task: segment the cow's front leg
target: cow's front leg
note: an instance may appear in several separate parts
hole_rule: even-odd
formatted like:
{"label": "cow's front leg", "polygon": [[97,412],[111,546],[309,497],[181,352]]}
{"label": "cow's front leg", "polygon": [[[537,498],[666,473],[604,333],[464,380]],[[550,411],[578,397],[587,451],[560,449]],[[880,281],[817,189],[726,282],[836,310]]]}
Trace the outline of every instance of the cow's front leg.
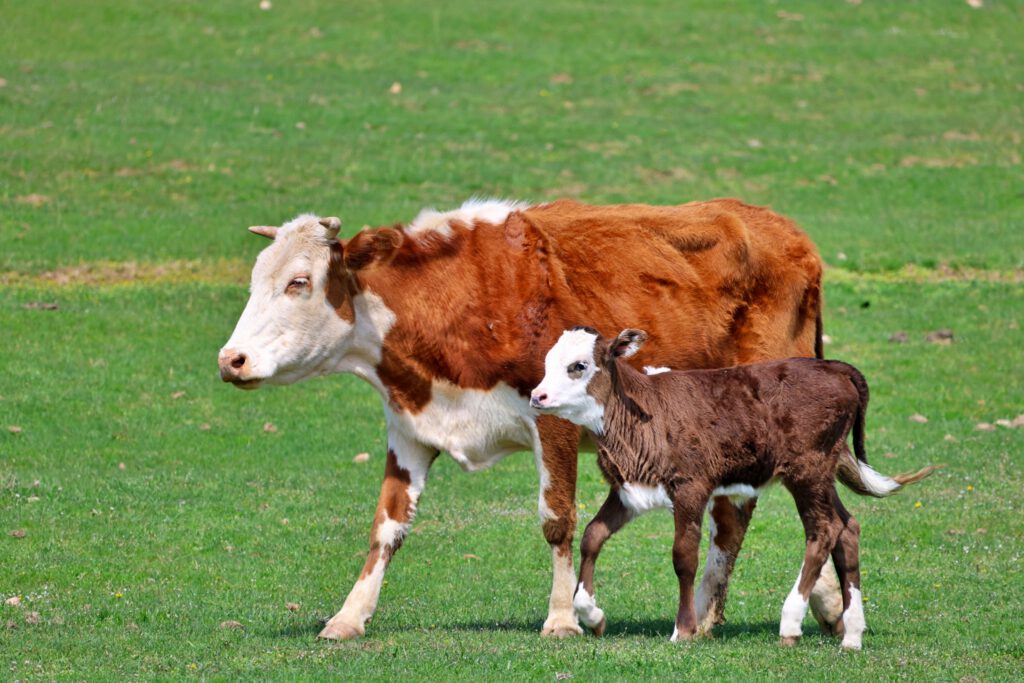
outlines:
{"label": "cow's front leg", "polygon": [[579,434],[579,428],[567,421],[545,415],[537,419],[538,443],[535,448],[540,481],[540,489],[538,506],[544,535],[552,550],[553,572],[552,589],[549,602],[549,611],[541,632],[543,636],[564,637],[582,634],[573,605],[573,595],[576,584],[572,544],[576,522],[575,495]]}
{"label": "cow's front leg", "polygon": [[365,625],[374,614],[386,569],[391,559],[404,540],[414,517],[417,501],[426,481],[429,468],[439,452],[389,431],[389,447],[379,500],[370,535],[370,549],[361,574],[348,596],[341,610],[329,620],[319,635],[320,638],[343,640],[359,637],[364,634]]}

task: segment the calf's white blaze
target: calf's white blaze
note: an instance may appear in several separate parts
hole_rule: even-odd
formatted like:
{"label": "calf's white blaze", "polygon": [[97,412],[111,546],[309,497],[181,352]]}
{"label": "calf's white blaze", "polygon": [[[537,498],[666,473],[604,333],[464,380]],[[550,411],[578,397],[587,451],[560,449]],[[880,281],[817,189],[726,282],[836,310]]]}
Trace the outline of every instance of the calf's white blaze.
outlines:
{"label": "calf's white blaze", "polygon": [[[571,330],[564,332],[545,357],[545,377],[532,393],[534,397],[546,396],[546,400],[540,408],[541,412],[551,413],[599,434],[603,432],[604,407],[587,392],[587,386],[596,373],[601,371],[594,362],[594,350],[597,336],[585,330]],[[584,369],[578,378],[570,376],[568,368],[575,363],[584,363]]]}

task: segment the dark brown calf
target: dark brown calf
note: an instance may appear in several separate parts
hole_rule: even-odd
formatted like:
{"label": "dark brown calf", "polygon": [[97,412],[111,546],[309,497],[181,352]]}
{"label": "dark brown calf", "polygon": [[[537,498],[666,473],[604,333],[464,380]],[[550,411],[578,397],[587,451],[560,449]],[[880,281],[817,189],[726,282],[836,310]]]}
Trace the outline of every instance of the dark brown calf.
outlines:
{"label": "dark brown calf", "polygon": [[[681,590],[673,640],[693,638],[698,626],[693,592],[702,515],[713,495],[754,498],[762,487],[778,480],[793,494],[805,531],[806,549],[801,573],[783,606],[780,634],[785,644],[797,642],[814,583],[830,553],[842,585],[844,648],[859,649],[865,625],[860,597],[859,526],[842,504],[833,483],[836,477],[862,494],[884,497],[932,472],[932,468],[890,479],[867,466],[863,445],[864,421],[869,389],[861,373],[843,362],[798,358],[716,370],[677,371],[646,375],[618,359],[632,355],[648,337],[642,330],[626,330],[609,343],[591,328],[577,328],[565,333],[547,355],[544,381],[533,391],[532,404],[540,410],[566,418],[591,430],[598,447],[598,462],[612,492],[586,530],[581,545],[582,562],[574,605],[581,620],[600,636],[605,626],[605,617],[594,601],[593,570],[603,543],[633,517],[657,506],[673,510],[676,532],[672,558]],[[858,471],[854,474],[839,464],[850,455],[846,439],[852,430]]]}

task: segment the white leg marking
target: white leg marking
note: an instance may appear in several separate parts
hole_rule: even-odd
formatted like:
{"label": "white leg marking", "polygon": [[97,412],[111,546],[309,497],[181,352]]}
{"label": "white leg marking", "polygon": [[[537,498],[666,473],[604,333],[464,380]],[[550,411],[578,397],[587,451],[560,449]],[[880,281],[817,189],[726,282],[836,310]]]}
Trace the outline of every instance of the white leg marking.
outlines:
{"label": "white leg marking", "polygon": [[842,643],[842,648],[860,650],[862,646],[862,635],[866,627],[861,591],[851,585],[849,589],[850,595],[850,605],[843,614],[844,636]]}
{"label": "white leg marking", "polygon": [[378,524],[375,539],[381,546],[381,554],[370,572],[357,581],[348,595],[340,611],[329,621],[320,635],[331,638],[348,638],[363,634],[366,622],[372,617],[377,605],[387,563],[384,553],[384,546],[393,549],[408,531],[415,513],[416,503],[425,485],[428,471],[434,455],[431,449],[407,437],[401,432],[391,427],[391,414],[385,409],[389,422],[388,439],[389,449],[395,453],[397,464],[409,473],[410,481],[407,491],[409,498],[409,522],[404,524],[389,518],[385,512],[383,521]]}
{"label": "white leg marking", "polygon": [[801,625],[808,607],[808,602],[800,593],[798,589],[803,569],[801,564],[801,570],[791,591],[784,602],[780,624],[780,637],[799,637],[803,634]]}
{"label": "white leg marking", "polygon": [[717,529],[714,519],[709,515],[708,520],[710,541],[704,567],[704,572],[695,597],[695,605],[697,620],[697,634],[710,635],[715,624],[715,615],[712,606],[712,599],[718,592],[719,587],[727,578],[728,556],[714,542]]}
{"label": "white leg marking", "polygon": [[588,627],[593,628],[599,625],[604,619],[604,612],[596,604],[594,597],[588,593],[583,586],[579,586],[573,599],[573,605],[576,613],[580,620]]}
{"label": "white leg marking", "polygon": [[678,639],[678,627],[674,626],[673,632],[670,638],[670,642],[676,642]]}
{"label": "white leg marking", "polygon": [[559,635],[582,634],[582,630],[577,621],[576,614],[573,604],[573,594],[577,582],[571,553],[565,556],[561,555],[558,548],[552,546],[553,574],[553,581],[549,604],[549,613],[542,630],[543,635]]}

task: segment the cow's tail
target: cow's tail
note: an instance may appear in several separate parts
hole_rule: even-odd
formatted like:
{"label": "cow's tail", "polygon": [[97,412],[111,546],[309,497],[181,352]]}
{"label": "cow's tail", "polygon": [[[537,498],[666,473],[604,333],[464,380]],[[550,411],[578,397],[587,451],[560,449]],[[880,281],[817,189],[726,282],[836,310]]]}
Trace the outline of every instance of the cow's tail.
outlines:
{"label": "cow's tail", "polygon": [[815,323],[815,357],[818,359],[824,359],[823,346],[823,333],[822,306],[819,299]]}
{"label": "cow's tail", "polygon": [[902,473],[890,477],[878,472],[868,465],[864,445],[865,416],[869,397],[868,385],[862,374],[851,366],[846,366],[848,376],[858,393],[859,399],[852,430],[855,460],[846,449],[838,462],[837,476],[843,484],[859,495],[878,497],[886,497],[900,490],[905,486],[924,479],[941,466],[930,465],[912,473]]}

